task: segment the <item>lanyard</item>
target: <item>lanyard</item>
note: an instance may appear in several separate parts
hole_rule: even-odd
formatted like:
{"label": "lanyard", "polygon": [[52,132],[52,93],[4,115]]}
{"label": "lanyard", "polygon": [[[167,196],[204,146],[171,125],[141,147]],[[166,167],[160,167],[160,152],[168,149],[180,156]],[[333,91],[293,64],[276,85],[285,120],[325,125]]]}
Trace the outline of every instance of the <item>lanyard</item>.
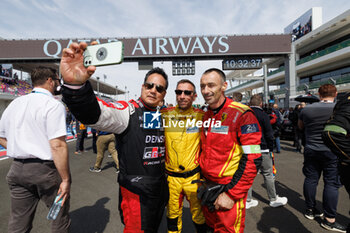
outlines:
{"label": "lanyard", "polygon": [[43,94],[49,96],[49,94],[43,92],[37,91],[33,91],[30,93],[36,93]]}

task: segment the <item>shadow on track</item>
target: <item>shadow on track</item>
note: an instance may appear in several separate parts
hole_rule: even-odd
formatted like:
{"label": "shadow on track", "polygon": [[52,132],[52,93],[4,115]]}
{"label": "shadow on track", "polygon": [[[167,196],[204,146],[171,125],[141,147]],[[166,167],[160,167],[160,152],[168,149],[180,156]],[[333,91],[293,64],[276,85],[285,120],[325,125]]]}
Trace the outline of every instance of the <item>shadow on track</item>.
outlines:
{"label": "shadow on track", "polygon": [[86,206],[78,209],[70,213],[72,223],[70,231],[76,233],[103,233],[110,218],[110,210],[106,209],[105,205],[111,198],[105,197],[96,201],[96,203],[92,206]]}
{"label": "shadow on track", "polygon": [[[286,208],[282,207],[273,208],[268,206],[263,208],[263,212],[257,224],[257,229],[261,232],[296,232],[311,233],[303,224],[296,215]],[[276,187],[276,193],[282,196],[288,197],[288,201],[287,205],[291,206],[299,212],[303,213],[304,209],[304,202],[303,198],[299,193],[294,191],[295,190],[290,189],[280,182],[276,181],[275,183]],[[264,197],[253,191],[253,195],[256,199],[269,205],[269,201]],[[266,186],[263,183],[262,186]]]}

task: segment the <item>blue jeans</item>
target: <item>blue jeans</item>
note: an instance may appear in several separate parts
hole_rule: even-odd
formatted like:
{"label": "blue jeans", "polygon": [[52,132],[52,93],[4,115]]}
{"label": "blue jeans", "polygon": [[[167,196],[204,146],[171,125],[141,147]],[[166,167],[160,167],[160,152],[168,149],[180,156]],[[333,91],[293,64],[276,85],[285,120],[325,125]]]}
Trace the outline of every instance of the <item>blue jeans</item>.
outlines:
{"label": "blue jeans", "polygon": [[312,209],[317,205],[315,200],[318,182],[323,171],[324,188],[323,191],[323,198],[322,203],[325,217],[331,218],[335,218],[338,201],[338,190],[341,186],[341,185],[338,173],[338,163],[336,155],[329,151],[316,151],[309,148],[305,148],[304,153],[304,160],[303,173],[305,177],[303,189],[307,209]]}
{"label": "blue jeans", "polygon": [[280,137],[275,137],[276,151],[277,152],[279,153],[281,150],[280,141]]}
{"label": "blue jeans", "polygon": [[83,130],[78,130],[77,135],[76,148],[76,152],[80,151],[84,151],[84,141],[87,136],[87,130],[85,129]]}

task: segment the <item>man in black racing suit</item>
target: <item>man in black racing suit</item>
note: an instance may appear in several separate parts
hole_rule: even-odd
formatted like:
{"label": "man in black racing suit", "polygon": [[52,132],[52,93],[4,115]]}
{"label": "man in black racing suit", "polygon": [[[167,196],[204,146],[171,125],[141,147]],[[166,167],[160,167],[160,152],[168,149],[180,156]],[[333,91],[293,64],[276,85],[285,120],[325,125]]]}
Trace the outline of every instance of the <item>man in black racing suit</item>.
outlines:
{"label": "man in black racing suit", "polygon": [[160,114],[156,109],[160,101],[164,99],[168,85],[167,76],[161,68],[154,68],[147,73],[142,87],[140,99],[128,103],[124,101],[113,103],[107,103],[99,99],[95,95],[88,79],[96,70],[95,66],[83,67],[83,52],[86,48],[87,44],[83,42],[79,44],[73,42],[69,48],[64,49],[60,67],[64,83],[62,90],[63,100],[78,120],[98,130],[116,133],[117,147],[120,164],[120,172],[118,180],[120,186],[119,195],[119,207],[121,219],[125,226],[124,232],[157,232],[168,198],[168,188],[165,176],[165,155],[164,134],[160,129]]}

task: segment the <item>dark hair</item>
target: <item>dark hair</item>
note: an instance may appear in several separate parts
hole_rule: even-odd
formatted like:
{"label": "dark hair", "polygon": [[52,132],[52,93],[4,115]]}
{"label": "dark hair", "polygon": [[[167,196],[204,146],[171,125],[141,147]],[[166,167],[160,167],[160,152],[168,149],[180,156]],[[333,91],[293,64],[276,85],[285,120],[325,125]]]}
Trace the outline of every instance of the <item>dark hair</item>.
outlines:
{"label": "dark hair", "polygon": [[250,102],[249,105],[252,106],[260,106],[260,105],[262,102],[263,101],[261,96],[260,94],[256,94],[254,95],[250,98]]}
{"label": "dark hair", "polygon": [[52,68],[46,67],[38,67],[34,69],[33,69],[31,73],[31,78],[33,86],[39,86],[44,84],[48,78],[56,78],[57,76],[57,70]]}
{"label": "dark hair", "polygon": [[234,101],[241,102],[243,97],[243,95],[239,92],[234,92],[232,95]]}
{"label": "dark hair", "polygon": [[320,87],[318,90],[320,97],[335,97],[336,95],[337,90],[335,86],[331,84],[325,84],[321,86]]}
{"label": "dark hair", "polygon": [[211,69],[207,69],[203,74],[203,75],[206,74],[213,72],[216,72],[221,77],[223,82],[226,82],[226,76],[224,72],[219,69],[215,68],[209,68]]}
{"label": "dark hair", "polygon": [[187,79],[183,79],[179,81],[178,82],[176,86],[176,88],[179,84],[184,83],[188,83],[192,85],[194,90],[194,93],[196,93],[196,88],[194,84],[194,83]]}
{"label": "dark hair", "polygon": [[150,75],[155,74],[153,73],[160,74],[165,79],[166,83],[165,89],[169,88],[168,87],[168,77],[164,70],[163,69],[159,67],[156,67],[147,72],[146,76],[145,77],[144,82],[145,84],[147,80]]}

